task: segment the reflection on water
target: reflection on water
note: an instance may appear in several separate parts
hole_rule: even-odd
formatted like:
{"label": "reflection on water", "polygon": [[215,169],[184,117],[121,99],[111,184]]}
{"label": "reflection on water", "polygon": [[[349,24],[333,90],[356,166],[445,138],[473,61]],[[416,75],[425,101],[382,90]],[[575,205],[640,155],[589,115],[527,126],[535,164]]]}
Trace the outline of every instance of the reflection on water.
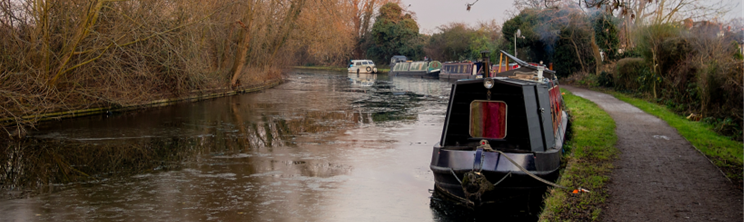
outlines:
{"label": "reflection on water", "polygon": [[378,74],[358,74],[350,73],[349,72],[348,77],[352,84],[352,86],[361,87],[369,87],[373,86],[377,78]]}
{"label": "reflection on water", "polygon": [[428,167],[432,148],[440,136],[450,84],[436,80],[397,78],[374,74],[356,75],[320,71],[308,72],[290,73],[287,83],[262,92],[124,113],[65,120],[46,124],[28,140],[0,143],[7,148],[0,158],[1,182],[5,197],[0,203],[0,221],[53,220],[209,220],[300,221],[417,221],[438,219],[440,215],[429,208],[429,191],[434,183]]}

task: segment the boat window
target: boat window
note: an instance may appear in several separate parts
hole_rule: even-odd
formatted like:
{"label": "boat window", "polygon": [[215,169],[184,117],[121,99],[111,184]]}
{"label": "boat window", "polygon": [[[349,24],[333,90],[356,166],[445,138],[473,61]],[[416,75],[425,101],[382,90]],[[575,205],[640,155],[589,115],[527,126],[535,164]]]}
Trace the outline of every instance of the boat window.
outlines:
{"label": "boat window", "polygon": [[355,64],[356,66],[360,66],[361,64],[361,62],[356,62]]}
{"label": "boat window", "polygon": [[507,111],[507,105],[502,101],[493,101],[477,100],[470,103],[470,136],[476,138],[502,139],[506,137]]}
{"label": "boat window", "polygon": [[464,67],[465,69],[465,65],[460,65],[458,66],[459,68],[457,72],[460,73],[464,73],[465,72]]}
{"label": "boat window", "polygon": [[424,63],[422,62],[416,62],[415,64],[414,62],[410,70],[413,71],[419,71],[424,70]]}
{"label": "boat window", "polygon": [[374,65],[373,61],[368,61],[369,66],[370,65]]}
{"label": "boat window", "polygon": [[368,63],[365,61],[362,62],[363,65],[367,65]]}
{"label": "boat window", "polygon": [[402,66],[400,71],[408,71],[411,64],[412,63],[404,63]]}

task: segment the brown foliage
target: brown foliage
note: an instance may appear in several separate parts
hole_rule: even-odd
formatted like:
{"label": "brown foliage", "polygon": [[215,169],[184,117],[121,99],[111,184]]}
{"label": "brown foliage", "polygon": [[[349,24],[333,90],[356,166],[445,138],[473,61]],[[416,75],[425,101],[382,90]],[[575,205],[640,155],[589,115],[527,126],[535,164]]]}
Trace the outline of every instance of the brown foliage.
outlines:
{"label": "brown foliage", "polygon": [[183,1],[147,0],[116,1],[112,0],[58,1],[29,0],[25,1],[0,0],[0,123],[14,122],[19,132],[25,126],[32,125],[38,118],[38,114],[103,106],[130,105],[161,98],[176,97],[195,92],[226,86],[239,80],[248,85],[276,75],[276,70],[288,64],[284,55],[289,42],[298,42],[294,38],[302,36],[293,35],[306,0],[252,1],[221,1],[187,0]]}

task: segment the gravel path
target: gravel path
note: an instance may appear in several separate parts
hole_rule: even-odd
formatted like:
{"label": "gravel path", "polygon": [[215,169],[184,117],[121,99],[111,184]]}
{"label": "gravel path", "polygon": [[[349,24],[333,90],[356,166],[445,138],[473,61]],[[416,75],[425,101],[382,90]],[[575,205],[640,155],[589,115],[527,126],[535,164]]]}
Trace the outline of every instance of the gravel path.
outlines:
{"label": "gravel path", "polygon": [[734,187],[719,171],[716,167],[712,164],[687,141],[665,122],[627,103],[621,101],[608,94],[567,86],[561,86],[577,95],[592,101],[609,113],[616,123],[616,132],[618,139],[616,146],[620,152],[619,157],[614,163],[615,168],[612,173],[608,188],[610,196],[601,217],[602,221],[742,221],[743,217],[742,192]]}

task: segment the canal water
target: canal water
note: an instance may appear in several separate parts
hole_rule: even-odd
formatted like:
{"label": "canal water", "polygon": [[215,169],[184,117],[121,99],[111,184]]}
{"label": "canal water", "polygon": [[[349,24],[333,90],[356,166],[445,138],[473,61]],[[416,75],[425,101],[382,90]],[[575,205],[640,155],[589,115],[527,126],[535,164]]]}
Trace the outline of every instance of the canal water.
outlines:
{"label": "canal water", "polygon": [[432,207],[433,176],[429,169],[432,147],[440,139],[451,83],[433,79],[392,77],[382,74],[351,74],[335,72],[298,70],[288,74],[286,83],[261,92],[129,112],[116,113],[44,123],[28,140],[11,145],[2,162],[5,175],[1,184],[7,193],[0,201],[0,221],[151,221],[442,221],[463,219],[451,212]]}

